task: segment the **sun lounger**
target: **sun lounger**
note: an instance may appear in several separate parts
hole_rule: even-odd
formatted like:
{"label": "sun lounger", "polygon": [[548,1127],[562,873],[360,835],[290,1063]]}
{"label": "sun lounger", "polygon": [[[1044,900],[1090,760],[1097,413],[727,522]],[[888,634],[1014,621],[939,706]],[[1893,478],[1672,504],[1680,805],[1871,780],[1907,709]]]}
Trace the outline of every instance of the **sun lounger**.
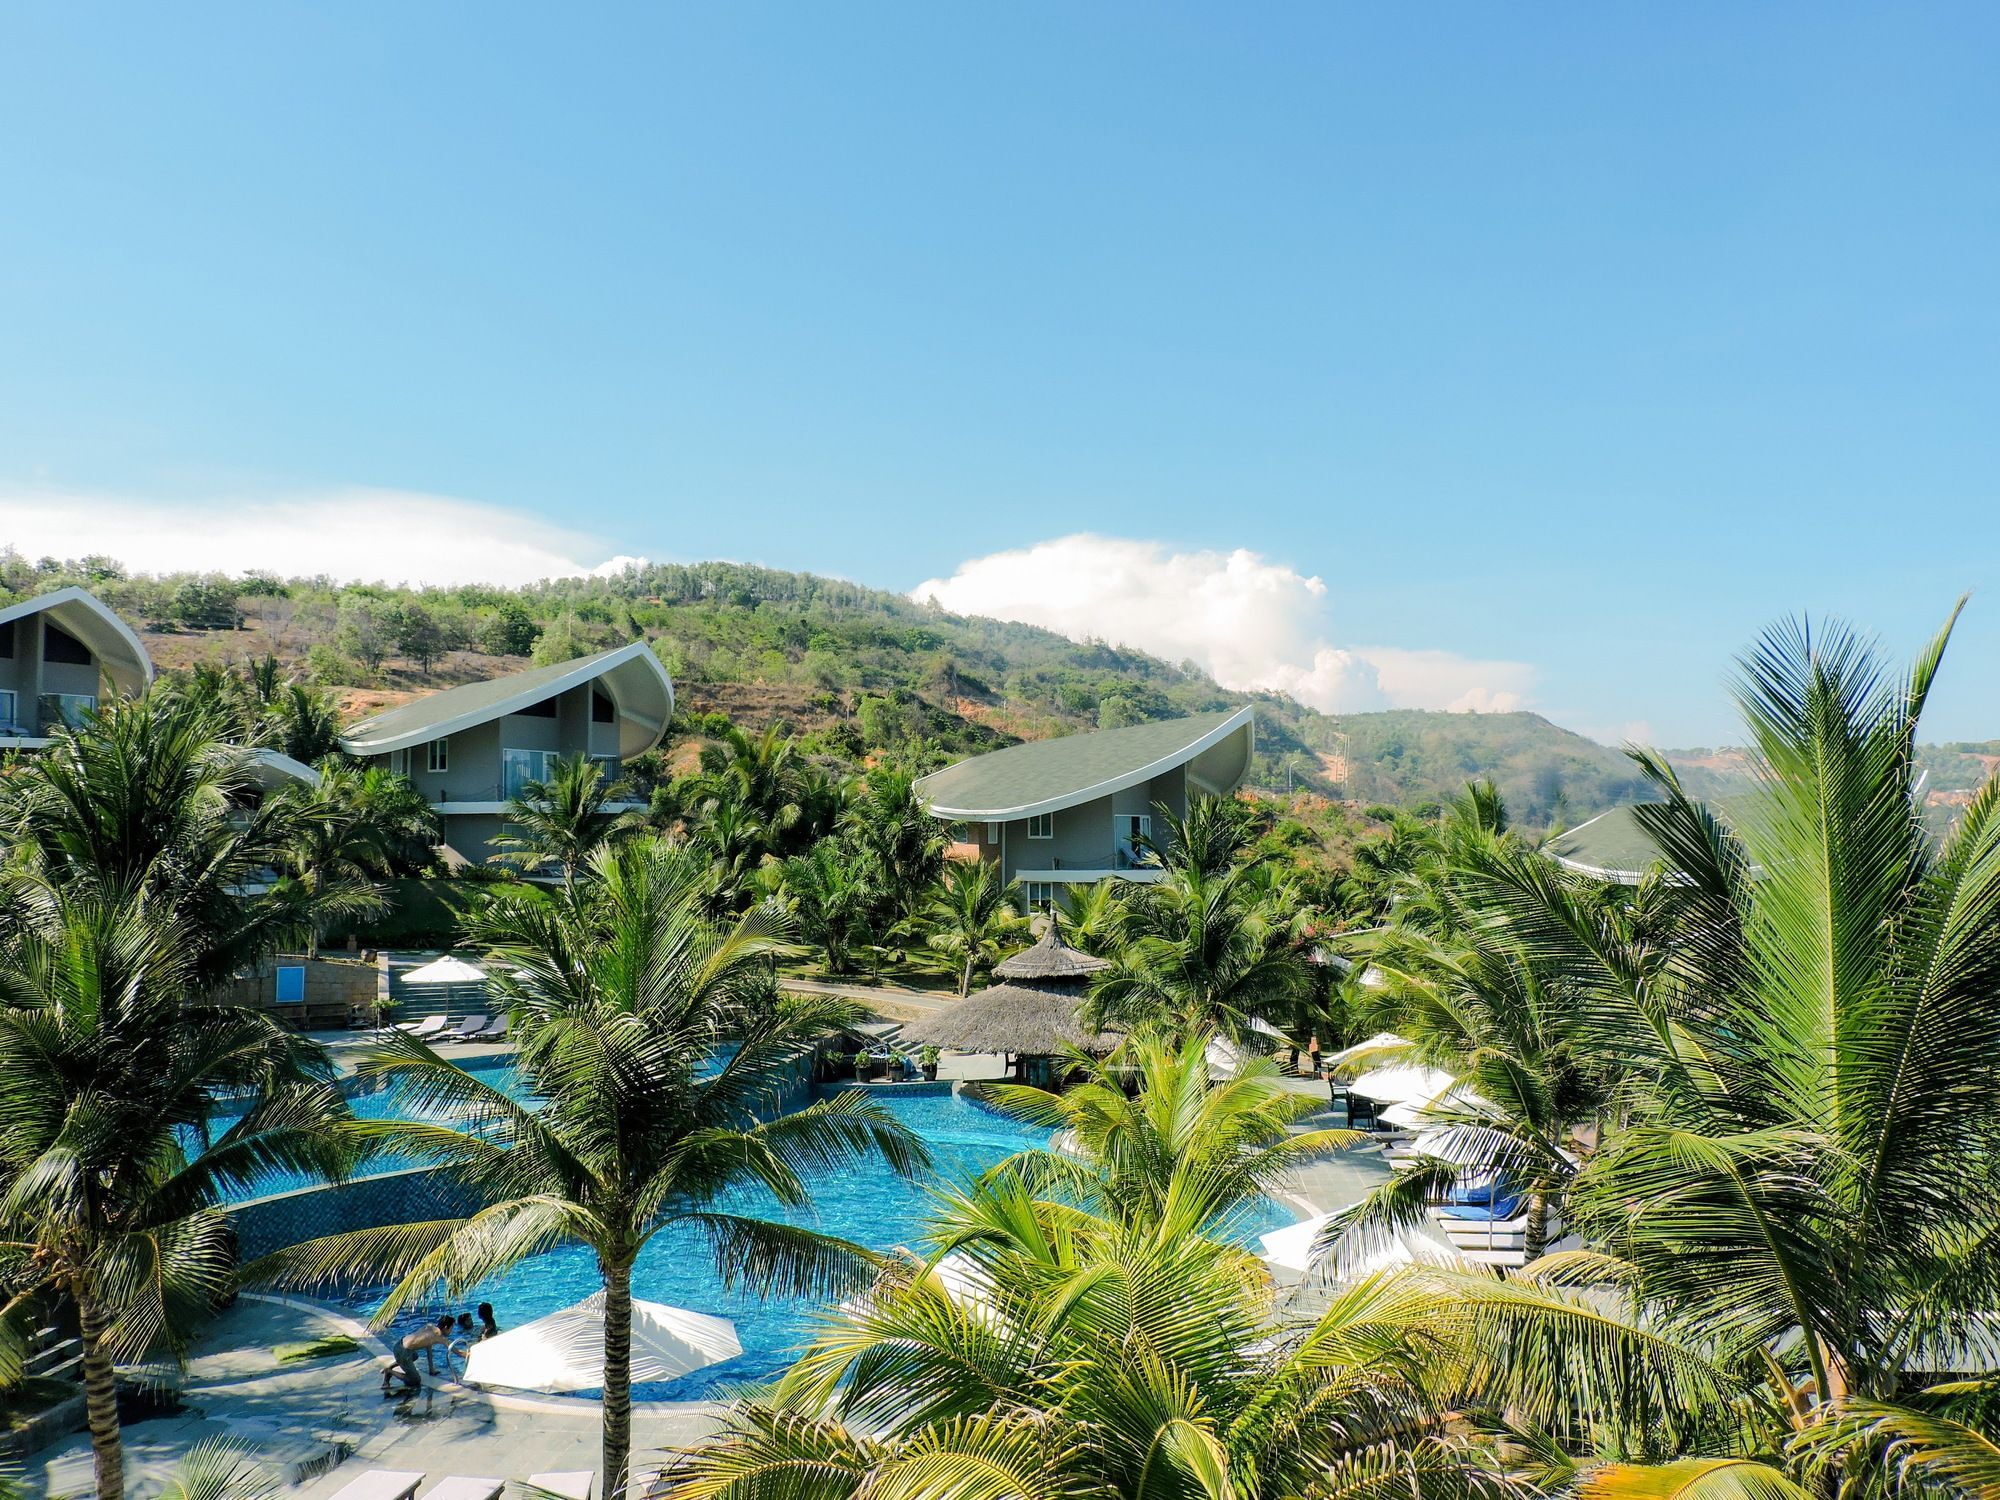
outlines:
{"label": "sun lounger", "polygon": [[445,1030],[447,1019],[443,1014],[427,1016],[421,1021],[414,1023],[398,1023],[390,1029],[415,1039],[426,1040],[432,1039]]}
{"label": "sun lounger", "polygon": [[422,1472],[395,1471],[375,1469],[367,1471],[341,1488],[330,1500],[410,1500],[425,1476]]}
{"label": "sun lounger", "polygon": [[486,1013],[476,1013],[466,1017],[457,1028],[444,1032],[437,1040],[453,1042],[465,1042],[474,1040],[488,1027],[489,1021]]}
{"label": "sun lounger", "polygon": [[509,1023],[504,1016],[487,1025],[478,1033],[463,1039],[474,1042],[506,1041],[510,1028]]}
{"label": "sun lounger", "polygon": [[421,1500],[498,1500],[504,1486],[504,1480],[473,1476],[449,1476],[440,1480],[425,1493]]}
{"label": "sun lounger", "polygon": [[559,1496],[566,1500],[590,1500],[595,1478],[594,1470],[540,1473],[532,1475],[525,1481],[530,1497]]}

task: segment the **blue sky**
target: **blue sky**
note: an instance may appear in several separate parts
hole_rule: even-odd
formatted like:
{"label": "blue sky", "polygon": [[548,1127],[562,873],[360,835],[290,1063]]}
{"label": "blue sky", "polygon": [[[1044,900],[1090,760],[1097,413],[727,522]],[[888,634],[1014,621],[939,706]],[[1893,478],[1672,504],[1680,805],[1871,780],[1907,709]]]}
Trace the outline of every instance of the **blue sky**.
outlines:
{"label": "blue sky", "polygon": [[[1849,615],[1906,653],[1968,586],[1976,595],[1929,729],[1938,738],[2000,735],[2000,98],[1990,84],[2000,17],[1990,6],[755,6],[258,6],[9,6],[0,33],[0,532],[31,553],[88,533],[138,566],[178,564],[167,541],[199,534],[217,566],[246,566],[303,529],[337,568],[357,531],[381,574],[428,577],[476,533],[592,564],[614,554],[756,560],[902,588],[951,579],[943,596],[1143,643],[1355,707],[1378,701],[1525,703],[1588,732],[1700,744],[1727,736],[1726,661],[1769,619],[1798,609]],[[1034,587],[1118,568],[1084,616]],[[1106,539],[1006,563],[990,556],[1083,533]]]}

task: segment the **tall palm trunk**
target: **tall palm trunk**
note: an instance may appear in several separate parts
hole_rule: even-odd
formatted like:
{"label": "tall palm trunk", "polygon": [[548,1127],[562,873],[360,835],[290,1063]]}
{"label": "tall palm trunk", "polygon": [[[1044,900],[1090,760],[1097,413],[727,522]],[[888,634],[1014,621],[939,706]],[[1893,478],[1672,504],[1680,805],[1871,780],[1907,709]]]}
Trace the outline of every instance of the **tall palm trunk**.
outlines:
{"label": "tall palm trunk", "polygon": [[602,1462],[602,1494],[609,1500],[624,1500],[631,1440],[631,1330],[632,1310],[630,1265],[601,1262],[605,1288],[604,1328]]}
{"label": "tall palm trunk", "polygon": [[1529,1192],[1523,1245],[1525,1261],[1531,1263],[1541,1257],[1546,1251],[1548,1238],[1549,1199],[1544,1187],[1537,1185]]}
{"label": "tall palm trunk", "polygon": [[970,986],[973,978],[977,957],[976,949],[970,949],[961,973],[958,993],[961,998],[969,996]]}
{"label": "tall palm trunk", "polygon": [[92,1443],[98,1500],[123,1500],[125,1486],[122,1441],[119,1426],[114,1365],[104,1337],[109,1318],[93,1294],[81,1288],[73,1288],[78,1308],[87,1418]]}

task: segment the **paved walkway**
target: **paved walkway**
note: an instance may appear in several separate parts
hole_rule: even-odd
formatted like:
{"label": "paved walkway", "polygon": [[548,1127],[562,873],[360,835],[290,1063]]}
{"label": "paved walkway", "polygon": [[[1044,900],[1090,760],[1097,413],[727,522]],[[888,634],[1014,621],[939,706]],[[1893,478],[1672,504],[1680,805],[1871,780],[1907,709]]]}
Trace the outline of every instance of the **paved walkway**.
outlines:
{"label": "paved walkway", "polygon": [[[382,1398],[380,1347],[295,1365],[278,1365],[272,1347],[353,1332],[353,1323],[305,1304],[247,1295],[210,1326],[187,1369],[182,1412],[124,1427],[129,1495],[157,1496],[181,1456],[194,1444],[208,1438],[233,1438],[276,1468],[318,1455],[323,1469],[287,1493],[308,1500],[330,1496],[367,1467],[422,1471],[432,1480],[454,1473],[523,1480],[529,1473],[598,1468],[600,1427],[597,1409],[491,1398],[447,1383],[406,1402]],[[85,1496],[93,1489],[92,1457],[87,1435],[77,1435],[25,1461],[23,1478],[50,1497]],[[711,1429],[718,1406],[687,1403],[673,1415],[635,1416],[635,1452],[694,1441]],[[330,1470],[323,1467],[343,1448],[352,1455]]]}

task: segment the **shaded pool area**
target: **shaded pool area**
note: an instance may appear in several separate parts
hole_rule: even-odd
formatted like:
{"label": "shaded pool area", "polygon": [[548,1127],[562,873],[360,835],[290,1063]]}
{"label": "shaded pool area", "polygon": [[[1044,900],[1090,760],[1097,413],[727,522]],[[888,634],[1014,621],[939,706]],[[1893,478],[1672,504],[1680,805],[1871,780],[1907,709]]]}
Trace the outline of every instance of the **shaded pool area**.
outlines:
{"label": "shaded pool area", "polygon": [[[798,1223],[884,1251],[902,1244],[920,1250],[933,1186],[974,1176],[1017,1150],[1046,1144],[1048,1131],[1021,1124],[950,1093],[877,1097],[924,1141],[934,1157],[936,1176],[929,1183],[905,1181],[879,1162],[852,1165],[813,1183],[816,1199],[809,1211],[783,1210],[765,1192],[745,1193],[729,1206],[736,1211]],[[636,1268],[633,1292],[641,1298],[733,1319],[745,1352],[741,1357],[671,1382],[635,1386],[638,1400],[691,1400],[720,1396],[779,1374],[812,1331],[816,1301],[786,1298],[759,1299],[751,1289],[724,1290],[705,1244],[694,1233],[668,1229],[649,1243]],[[503,1327],[512,1327],[580,1301],[602,1286],[593,1255],[572,1247],[537,1256],[467,1294],[463,1308],[490,1300]],[[1296,1220],[1295,1213],[1267,1201],[1230,1226],[1232,1237],[1253,1245],[1257,1235]],[[348,1299],[346,1306],[364,1315],[379,1303],[379,1294]],[[413,1326],[436,1309],[426,1307],[398,1320],[398,1329]]]}

